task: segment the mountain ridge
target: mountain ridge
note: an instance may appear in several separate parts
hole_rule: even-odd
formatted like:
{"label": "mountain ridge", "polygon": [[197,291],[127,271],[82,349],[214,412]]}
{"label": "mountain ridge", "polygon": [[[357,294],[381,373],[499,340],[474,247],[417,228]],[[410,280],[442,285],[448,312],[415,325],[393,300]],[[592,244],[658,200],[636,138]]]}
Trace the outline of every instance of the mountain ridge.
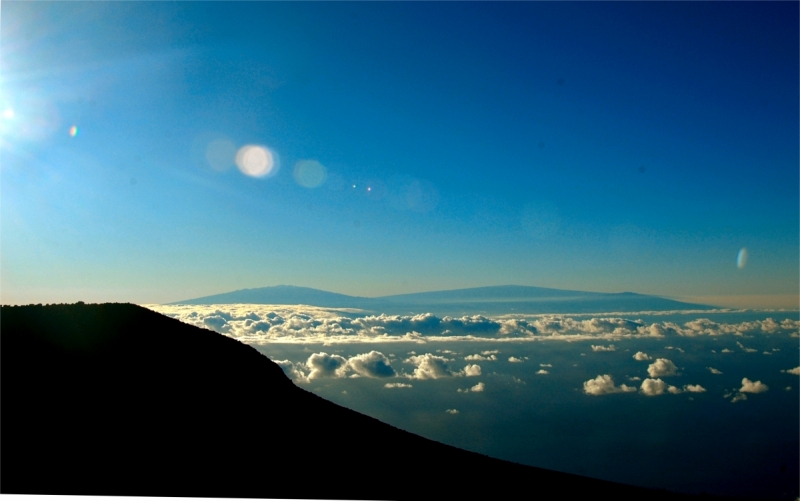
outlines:
{"label": "mountain ridge", "polygon": [[523,314],[645,311],[650,310],[656,311],[690,309],[711,309],[713,306],[676,301],[660,297],[629,292],[615,293],[591,292],[518,285],[491,286],[390,295],[370,298],[343,294],[305,287],[280,285],[276,286],[236,290],[225,293],[168,303],[172,305],[252,303],[250,304],[302,304],[312,306],[335,308],[352,308],[391,314],[424,313],[459,315],[480,313],[485,314],[519,313]]}

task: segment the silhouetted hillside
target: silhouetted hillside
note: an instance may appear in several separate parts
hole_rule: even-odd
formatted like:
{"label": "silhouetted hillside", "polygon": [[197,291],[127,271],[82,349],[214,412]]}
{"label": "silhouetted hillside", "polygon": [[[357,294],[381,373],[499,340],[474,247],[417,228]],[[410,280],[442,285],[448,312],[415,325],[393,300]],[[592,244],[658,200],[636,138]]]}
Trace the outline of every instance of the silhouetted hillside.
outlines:
{"label": "silhouetted hillside", "polygon": [[514,464],[467,452],[413,435],[332,403],[295,386],[274,363],[249,346],[213,332],[196,328],[135,305],[125,304],[2,307],[0,314],[1,368],[0,489],[3,493],[81,495],[370,499],[408,499],[422,497],[510,498],[520,496],[550,499],[693,499]]}

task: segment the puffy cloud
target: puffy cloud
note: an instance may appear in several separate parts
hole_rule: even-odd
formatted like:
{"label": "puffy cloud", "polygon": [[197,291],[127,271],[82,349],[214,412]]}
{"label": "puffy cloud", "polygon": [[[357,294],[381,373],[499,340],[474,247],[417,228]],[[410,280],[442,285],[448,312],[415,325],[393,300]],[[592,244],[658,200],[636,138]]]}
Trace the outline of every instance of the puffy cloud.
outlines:
{"label": "puffy cloud", "polygon": [[485,386],[483,382],[479,382],[479,383],[475,385],[470,388],[464,389],[458,389],[457,391],[461,393],[476,392],[483,392],[485,388]]}
{"label": "puffy cloud", "polygon": [[227,320],[223,316],[217,315],[214,315],[203,318],[203,326],[212,330],[222,333],[228,333],[232,327],[227,324]]}
{"label": "puffy cloud", "polygon": [[768,391],[768,385],[764,384],[759,381],[752,382],[747,378],[743,378],[742,382],[742,386],[739,390],[739,392],[744,393],[762,393]]}
{"label": "puffy cloud", "polygon": [[498,350],[485,350],[487,351],[482,351],[481,354],[484,355],[488,356],[489,355],[495,355],[500,353],[500,351]]}
{"label": "puffy cloud", "polygon": [[470,355],[466,357],[465,356],[465,360],[470,361],[496,361],[497,359],[496,355],[492,354],[486,356],[479,354],[473,354],[475,355]]}
{"label": "puffy cloud", "polygon": [[412,386],[411,384],[401,383],[397,382],[399,383],[387,383],[383,386],[386,388],[411,388]]}
{"label": "puffy cloud", "polygon": [[416,379],[436,379],[444,377],[465,376],[477,376],[481,375],[481,366],[474,364],[467,364],[462,371],[455,371],[450,367],[448,358],[437,356],[430,353],[422,355],[413,356],[406,360],[406,363],[411,363],[417,367],[409,377]]}
{"label": "puffy cloud", "polygon": [[723,372],[719,370],[712,367],[706,367],[711,373],[716,375],[723,374]]}
{"label": "puffy cloud", "polygon": [[552,368],[552,364],[548,364],[540,363],[540,367],[543,367]]}
{"label": "puffy cloud", "polygon": [[374,350],[368,353],[357,355],[348,359],[347,363],[351,369],[361,376],[377,378],[382,377],[391,377],[396,375],[395,371],[391,366],[387,357],[380,352]]}
{"label": "puffy cloud", "polygon": [[733,351],[727,348],[723,348],[725,349],[721,350],[721,353],[732,353]]}
{"label": "puffy cloud", "polygon": [[591,349],[596,352],[605,352],[616,351],[616,347],[612,344],[607,346],[597,345],[593,345],[592,344]]}
{"label": "puffy cloud", "polygon": [[640,377],[636,376],[632,377],[628,377],[628,380],[633,381],[640,381],[641,379]]}
{"label": "puffy cloud", "polygon": [[587,395],[594,395],[596,396],[615,393],[636,391],[636,388],[625,385],[615,386],[612,377],[609,375],[599,375],[594,379],[585,381],[583,385],[584,391]]}
{"label": "puffy cloud", "polygon": [[784,370],[783,370],[780,372],[796,375],[800,375],[800,366],[797,367],[792,369]]}
{"label": "puffy cloud", "polygon": [[669,385],[660,379],[656,378],[656,379],[647,378],[643,380],[640,388],[640,392],[647,396],[657,396],[667,392],[674,394],[680,393],[682,391],[674,386]]}
{"label": "puffy cloud", "polygon": [[731,400],[731,403],[735,403],[739,401],[746,400],[747,400],[747,396],[743,393],[736,393]]}
{"label": "puffy cloud", "polygon": [[306,365],[311,371],[308,375],[308,379],[314,379],[326,377],[344,377],[348,366],[348,362],[344,357],[337,355],[330,355],[324,352],[312,354],[307,360]]}
{"label": "puffy cloud", "polygon": [[663,358],[659,358],[653,363],[649,365],[647,371],[651,378],[653,378],[676,375],[677,372],[677,368],[673,362],[667,359]]}
{"label": "puffy cloud", "polygon": [[444,412],[451,414],[455,414],[454,415],[459,413],[460,412],[456,409],[448,409]]}
{"label": "puffy cloud", "polygon": [[695,393],[706,392],[706,389],[700,385],[685,385],[683,388],[684,391],[689,392]]}
{"label": "puffy cloud", "polygon": [[310,381],[304,372],[302,364],[295,364],[288,360],[275,360],[274,363],[281,367],[287,377],[294,381],[304,383]]}
{"label": "puffy cloud", "polygon": [[469,377],[474,376],[480,376],[481,374],[481,368],[478,364],[475,364],[471,365],[466,365],[462,372],[465,376]]}
{"label": "puffy cloud", "polygon": [[450,367],[446,358],[427,353],[427,354],[412,356],[405,362],[414,364],[416,367],[413,373],[410,377],[417,379],[436,379],[444,377],[451,377],[457,374]]}
{"label": "puffy cloud", "polygon": [[639,351],[632,357],[636,360],[639,361],[643,361],[652,360],[652,357],[651,357],[645,353],[640,351]]}
{"label": "puffy cloud", "polygon": [[519,358],[512,356],[510,357],[509,357],[508,361],[514,363],[519,363],[523,362],[523,360]]}
{"label": "puffy cloud", "polygon": [[550,372],[544,369],[541,369],[537,371],[536,374],[541,375],[546,375]]}

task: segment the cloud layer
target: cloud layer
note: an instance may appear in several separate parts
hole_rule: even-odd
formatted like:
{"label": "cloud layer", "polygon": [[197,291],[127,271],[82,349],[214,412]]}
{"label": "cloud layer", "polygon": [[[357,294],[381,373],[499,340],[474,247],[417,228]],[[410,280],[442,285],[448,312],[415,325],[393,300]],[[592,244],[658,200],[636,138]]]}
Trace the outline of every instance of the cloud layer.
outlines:
{"label": "cloud layer", "polygon": [[[778,322],[772,319],[734,323],[718,323],[706,318],[695,319],[681,324],[666,321],[649,323],[642,320],[599,316],[592,318],[583,318],[579,315],[542,315],[526,317],[499,316],[489,317],[478,315],[457,317],[439,316],[428,313],[416,315],[366,315],[356,310],[323,308],[299,305],[271,305],[237,304],[231,305],[145,305],[150,309],[199,327],[207,328],[252,344],[261,344],[274,342],[291,343],[340,343],[442,340],[485,340],[510,341],[548,339],[578,340],[585,339],[614,340],[628,338],[658,338],[670,336],[704,336],[772,334],[784,334],[797,335],[800,321],[789,319]],[[612,351],[614,346],[596,345],[595,351]],[[488,359],[492,359],[491,355],[477,355]]]}

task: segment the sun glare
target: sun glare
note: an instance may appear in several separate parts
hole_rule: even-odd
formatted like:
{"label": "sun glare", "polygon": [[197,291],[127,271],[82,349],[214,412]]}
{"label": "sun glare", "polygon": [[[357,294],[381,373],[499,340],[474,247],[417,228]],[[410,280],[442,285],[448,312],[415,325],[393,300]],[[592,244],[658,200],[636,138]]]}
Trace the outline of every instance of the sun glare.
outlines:
{"label": "sun glare", "polygon": [[245,174],[252,177],[264,177],[273,173],[278,169],[275,169],[275,159],[273,153],[263,146],[251,145],[246,145],[238,150],[236,157],[236,164],[240,171]]}

